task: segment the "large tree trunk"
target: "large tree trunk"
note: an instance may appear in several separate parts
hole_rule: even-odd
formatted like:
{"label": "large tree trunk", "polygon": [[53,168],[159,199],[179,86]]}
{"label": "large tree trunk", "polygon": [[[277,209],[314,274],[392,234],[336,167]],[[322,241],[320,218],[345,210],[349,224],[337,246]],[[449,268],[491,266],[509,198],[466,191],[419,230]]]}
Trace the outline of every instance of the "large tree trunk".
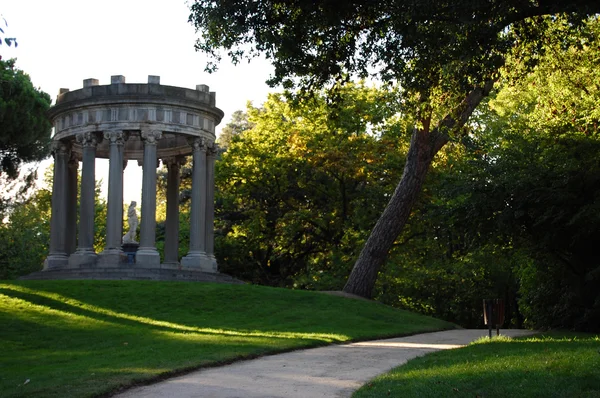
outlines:
{"label": "large tree trunk", "polygon": [[447,142],[447,138],[439,133],[433,136],[430,132],[415,128],[413,132],[405,166],[402,178],[389,202],[372,231],[360,255],[344,288],[346,292],[370,298],[380,268],[386,260],[388,252],[396,239],[401,232],[408,219],[413,206],[421,190],[429,167],[436,153]]}
{"label": "large tree trunk", "polygon": [[454,111],[443,119],[435,129],[430,130],[428,123],[423,123],[423,127],[414,129],[403,175],[390,200],[371,233],[356,262],[343,291],[365,297],[370,299],[378,274],[379,270],[386,260],[388,253],[394,242],[403,229],[408,219],[413,206],[422,188],[429,167],[435,155],[448,141],[448,134],[452,131],[462,128],[471,114],[484,97],[488,95],[493,86],[493,81],[486,83],[484,87],[474,89]]}

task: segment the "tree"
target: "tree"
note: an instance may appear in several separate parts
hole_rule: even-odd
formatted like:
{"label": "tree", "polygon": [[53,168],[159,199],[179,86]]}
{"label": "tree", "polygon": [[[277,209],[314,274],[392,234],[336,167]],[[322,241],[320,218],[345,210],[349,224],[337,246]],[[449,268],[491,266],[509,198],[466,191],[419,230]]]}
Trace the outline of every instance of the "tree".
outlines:
{"label": "tree", "polygon": [[237,110],[232,114],[230,122],[222,128],[221,132],[217,141],[219,147],[225,150],[228,148],[231,142],[234,137],[238,137],[241,133],[253,127],[253,124],[248,121],[248,114],[240,110]]}
{"label": "tree", "polygon": [[[479,134],[481,153],[485,155],[470,174],[472,183],[469,189],[471,196],[486,191],[488,206],[493,205],[493,211],[487,215],[493,229],[511,237],[511,245],[527,254],[528,260],[517,268],[520,279],[520,306],[528,326],[550,328],[563,327],[597,332],[600,322],[600,296],[597,289],[600,273],[600,257],[594,247],[600,225],[600,166],[597,155],[600,148],[600,115],[596,106],[600,99],[600,87],[597,83],[600,78],[600,20],[592,19],[566,40],[557,40],[553,33],[544,42],[545,53],[533,72],[516,81],[505,81],[505,86],[490,103],[491,112],[484,124],[488,126],[485,137]],[[569,22],[557,18],[551,29],[564,30]]]}
{"label": "tree", "polygon": [[[335,1],[264,1],[250,2],[239,0],[220,1],[198,0],[191,5],[190,21],[200,33],[196,48],[213,56],[216,61],[220,61],[219,49],[225,49],[234,63],[263,53],[273,64],[276,72],[269,82],[289,88],[300,86],[305,93],[330,82],[346,80],[355,75],[362,77],[371,75],[384,82],[396,83],[404,93],[402,110],[415,116],[415,123],[403,175],[396,189],[358,258],[344,290],[370,298],[380,268],[385,261],[389,251],[407,221],[434,156],[450,140],[459,135],[466,122],[483,98],[489,94],[506,54],[520,50],[527,53],[535,53],[549,22],[537,16],[570,12],[573,29],[589,15],[600,11],[600,3],[593,1],[580,1],[565,2],[561,0],[532,2],[512,1],[461,1],[450,4],[433,0],[373,2],[369,0],[341,2]],[[213,71],[217,66],[212,62],[206,68]]]}
{"label": "tree", "polygon": [[34,87],[28,75],[16,68],[14,60],[4,61],[0,59],[0,175],[5,174],[10,179],[18,177],[19,167],[22,162],[29,162],[42,160],[48,156],[51,130],[52,126],[46,115],[51,103],[50,96]]}
{"label": "tree", "polygon": [[394,99],[397,93],[351,84],[340,87],[337,108],[334,113],[322,95],[317,95],[309,102],[294,107],[282,94],[272,94],[260,109],[249,106],[247,113],[253,127],[238,135],[217,163],[217,255],[222,269],[243,279],[264,284],[305,288],[340,288],[349,271],[350,259],[356,255],[356,249],[376,220],[377,215],[385,205],[384,198],[394,190],[385,177],[396,172],[405,152],[398,151],[396,142],[406,126],[395,115]]}
{"label": "tree", "polygon": [[[428,219],[439,223],[437,230],[444,233],[437,239],[447,243],[453,257],[469,260],[480,258],[486,270],[495,269],[516,280],[507,286],[513,305],[518,301],[519,310],[527,326],[537,328],[564,328],[596,331],[600,322],[600,295],[597,288],[600,274],[600,257],[594,245],[600,226],[600,164],[597,157],[600,146],[598,134],[586,136],[573,127],[558,134],[558,130],[526,128],[533,115],[498,112],[499,102],[493,101],[493,107],[485,111],[485,128],[470,137],[462,156],[453,163],[454,171],[427,188],[433,191],[438,204],[431,209]],[[498,258],[488,256],[487,260],[478,254],[494,248]],[[552,127],[557,121],[550,117],[546,124]],[[463,259],[454,270],[462,269],[466,263]],[[538,109],[531,107],[530,112],[535,114]],[[502,90],[496,98],[503,98]],[[543,121],[535,119],[535,125]]]}
{"label": "tree", "polygon": [[[52,194],[49,188],[52,186],[53,166],[51,166],[45,171],[43,186],[35,190],[26,197],[15,197],[7,211],[0,214],[1,218],[0,223],[0,279],[11,279],[37,271],[41,270],[44,260],[47,256],[50,238],[51,201]],[[95,193],[94,248],[97,253],[103,249],[106,233],[106,201],[100,197],[102,181],[96,181]]]}
{"label": "tree", "polygon": [[[600,227],[600,166],[597,155],[600,146],[596,104],[600,99],[600,88],[596,83],[600,77],[600,21],[594,18],[566,41],[553,33],[545,37],[544,52],[533,71],[519,78],[502,78],[497,92],[481,106],[468,125],[469,132],[463,139],[464,145],[447,145],[428,178],[423,196],[399,240],[402,244],[400,250],[392,250],[384,274],[379,277],[376,291],[382,301],[457,322],[464,326],[480,326],[476,315],[481,313],[481,297],[504,297],[513,314],[508,318],[535,328],[564,328],[597,331],[600,324],[600,303],[598,290],[600,257],[594,247]],[[505,73],[512,73],[519,68],[520,59],[508,59]],[[564,30],[569,22],[556,17],[551,30]],[[405,235],[416,236],[406,243]]]}
{"label": "tree", "polygon": [[48,246],[50,234],[51,193],[48,189],[42,188],[33,193],[30,197],[20,202],[12,203],[10,212],[4,216],[9,220],[3,220],[0,224],[0,279],[12,279],[41,269],[44,259],[48,253]]}

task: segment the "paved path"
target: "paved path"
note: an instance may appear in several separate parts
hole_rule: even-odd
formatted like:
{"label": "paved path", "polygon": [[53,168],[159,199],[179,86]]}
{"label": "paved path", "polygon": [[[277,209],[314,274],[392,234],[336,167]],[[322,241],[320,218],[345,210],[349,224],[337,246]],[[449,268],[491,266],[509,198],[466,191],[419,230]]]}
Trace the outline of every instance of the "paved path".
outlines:
{"label": "paved path", "polygon": [[[152,385],[133,389],[117,396],[122,398],[171,397],[236,398],[265,398],[350,397],[353,392],[369,380],[415,357],[439,350],[457,348],[488,334],[487,330],[452,330],[405,337],[322,347],[263,357],[258,359],[238,362],[227,366],[196,371],[191,373]],[[520,336],[533,333],[525,330],[501,330],[501,335]]]}

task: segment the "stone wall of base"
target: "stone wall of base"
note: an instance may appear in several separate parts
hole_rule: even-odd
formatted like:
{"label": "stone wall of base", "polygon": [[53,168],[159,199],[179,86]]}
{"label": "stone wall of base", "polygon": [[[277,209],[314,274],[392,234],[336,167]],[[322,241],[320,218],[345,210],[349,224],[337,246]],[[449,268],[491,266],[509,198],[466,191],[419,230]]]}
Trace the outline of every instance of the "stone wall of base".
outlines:
{"label": "stone wall of base", "polygon": [[204,272],[186,269],[164,268],[157,268],[125,267],[123,268],[101,268],[61,269],[36,272],[19,278],[23,280],[52,280],[56,279],[73,280],[82,280],[86,279],[95,280],[140,280],[173,281],[208,282],[238,284],[244,284],[244,282],[222,273]]}

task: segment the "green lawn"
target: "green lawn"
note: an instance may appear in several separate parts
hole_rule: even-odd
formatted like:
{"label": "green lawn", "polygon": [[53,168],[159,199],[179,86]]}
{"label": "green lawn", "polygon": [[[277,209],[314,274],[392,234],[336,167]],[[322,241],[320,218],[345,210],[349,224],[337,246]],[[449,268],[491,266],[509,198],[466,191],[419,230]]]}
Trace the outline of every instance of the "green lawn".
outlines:
{"label": "green lawn", "polygon": [[349,299],[312,292],[287,290],[248,285],[230,285],[180,282],[102,281],[7,281],[0,284],[0,397],[81,397],[105,394],[131,384],[164,377],[187,370],[275,352],[345,341],[394,336],[452,328],[453,324],[403,311],[372,302]]}
{"label": "green lawn", "polygon": [[511,340],[507,338],[482,339],[464,348],[438,352],[415,359],[368,383],[353,395],[353,398],[384,397],[468,397],[472,398],[539,397],[547,398],[552,397],[600,397],[600,337],[588,334],[549,333],[549,334]]}

